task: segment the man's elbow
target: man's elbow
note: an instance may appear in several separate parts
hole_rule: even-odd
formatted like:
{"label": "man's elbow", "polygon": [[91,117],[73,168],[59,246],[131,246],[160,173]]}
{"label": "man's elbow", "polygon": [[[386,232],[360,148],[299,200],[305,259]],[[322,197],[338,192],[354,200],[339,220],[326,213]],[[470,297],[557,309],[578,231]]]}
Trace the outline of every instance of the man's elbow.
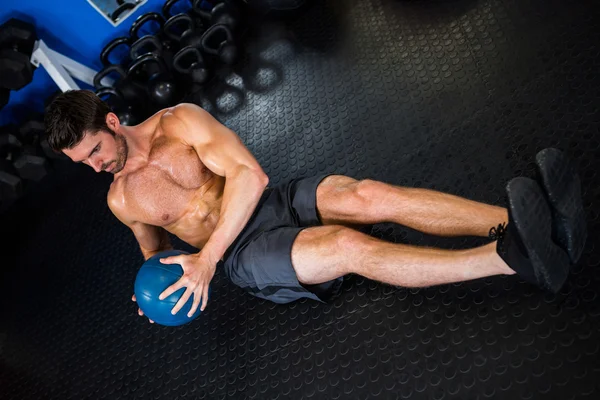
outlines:
{"label": "man's elbow", "polygon": [[243,165],[242,164],[235,174],[238,179],[246,184],[251,182],[253,183],[262,190],[262,189],[266,188],[269,182],[269,178],[260,167],[255,168]]}
{"label": "man's elbow", "polygon": [[262,171],[262,169],[258,171],[256,171],[258,178],[259,184],[264,188],[266,188],[269,182],[269,178],[264,171]]}

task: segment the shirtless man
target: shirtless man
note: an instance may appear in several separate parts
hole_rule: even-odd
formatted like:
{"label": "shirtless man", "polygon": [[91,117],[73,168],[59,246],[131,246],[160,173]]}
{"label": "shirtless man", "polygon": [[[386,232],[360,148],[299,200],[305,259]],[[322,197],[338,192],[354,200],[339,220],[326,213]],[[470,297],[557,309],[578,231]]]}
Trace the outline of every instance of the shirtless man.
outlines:
{"label": "shirtless man", "polygon": [[[46,120],[49,144],[75,161],[115,175],[106,200],[116,217],[133,231],[145,259],[170,248],[167,231],[200,250],[196,253],[165,258],[161,262],[181,264],[184,276],[161,294],[162,299],[185,286],[186,290],[172,310],[174,314],[193,296],[192,316],[202,300],[201,311],[206,308],[208,288],[219,261],[223,260],[225,273],[234,283],[254,295],[279,303],[287,303],[304,297],[324,301],[338,292],[343,275],[353,273],[388,284],[406,287],[423,287],[475,279],[495,275],[518,273],[524,280],[556,293],[566,280],[570,265],[579,259],[586,237],[585,224],[578,177],[568,159],[559,150],[547,149],[536,156],[541,183],[527,178],[514,178],[507,186],[509,209],[501,208],[430,190],[400,187],[373,180],[359,180],[339,175],[319,176],[292,180],[277,187],[267,187],[269,180],[259,164],[235,133],[195,104],[182,104],[159,112],[137,126],[123,126],[116,115],[91,91],[69,91],[57,97],[47,111]],[[441,250],[386,242],[354,230],[352,226],[392,221],[436,236],[490,236],[491,242],[480,247],[464,250]]]}

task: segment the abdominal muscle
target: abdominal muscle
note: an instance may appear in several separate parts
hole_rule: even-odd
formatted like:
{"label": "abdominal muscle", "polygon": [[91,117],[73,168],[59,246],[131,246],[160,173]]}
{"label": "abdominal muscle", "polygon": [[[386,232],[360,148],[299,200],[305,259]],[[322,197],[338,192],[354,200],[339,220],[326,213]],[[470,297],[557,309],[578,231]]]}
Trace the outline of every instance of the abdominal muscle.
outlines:
{"label": "abdominal muscle", "polygon": [[214,231],[218,222],[220,215],[224,184],[224,178],[215,176],[205,185],[209,186],[206,191],[199,191],[192,197],[179,217],[174,221],[162,227],[185,242],[199,249],[203,248],[206,243]]}

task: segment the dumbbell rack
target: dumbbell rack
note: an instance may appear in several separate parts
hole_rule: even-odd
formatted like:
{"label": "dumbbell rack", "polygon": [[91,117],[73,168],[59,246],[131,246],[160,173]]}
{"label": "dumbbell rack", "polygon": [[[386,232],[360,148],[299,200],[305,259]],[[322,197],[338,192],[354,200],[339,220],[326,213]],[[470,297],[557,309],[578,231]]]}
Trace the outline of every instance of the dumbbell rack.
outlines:
{"label": "dumbbell rack", "polygon": [[80,89],[79,85],[74,81],[76,79],[93,87],[93,80],[98,71],[84,65],[49,48],[43,40],[39,40],[35,43],[31,58],[31,63],[37,67],[42,66],[47,72],[62,92],[69,90],[76,90]]}
{"label": "dumbbell rack", "polygon": [[[38,142],[31,137],[27,138],[32,142],[27,150],[12,133],[11,127],[7,126],[0,139],[4,139],[7,143],[0,143],[8,153],[13,153],[9,159],[0,161],[5,161],[0,170],[0,212],[4,211],[15,201],[22,196],[27,185],[26,181],[39,181],[47,174],[49,166],[46,157],[53,158],[60,158],[59,154],[54,156],[50,149],[44,149],[45,138],[37,137],[40,141],[37,145],[41,146],[45,154],[37,154],[34,143]],[[37,40],[34,45],[30,61],[36,67],[43,67],[62,92],[80,89],[76,80],[92,86],[94,77],[97,71],[49,48],[43,40]],[[20,128],[22,138],[27,136],[22,130],[31,129],[43,132],[43,121],[32,120],[33,124],[26,128],[27,123]],[[7,163],[13,171],[3,170]]]}

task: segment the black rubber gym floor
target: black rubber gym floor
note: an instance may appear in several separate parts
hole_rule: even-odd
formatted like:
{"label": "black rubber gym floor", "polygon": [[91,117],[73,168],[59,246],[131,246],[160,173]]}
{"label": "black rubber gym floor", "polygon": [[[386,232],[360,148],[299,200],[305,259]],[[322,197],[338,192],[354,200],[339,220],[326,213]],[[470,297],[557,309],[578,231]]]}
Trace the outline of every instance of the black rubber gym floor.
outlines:
{"label": "black rubber gym floor", "polygon": [[[4,216],[0,337],[0,397],[4,399],[402,399],[596,399],[600,397],[599,254],[595,239],[599,225],[600,32],[595,1],[522,0],[448,1],[339,0],[319,2],[284,24],[261,22],[248,38],[250,54],[238,76],[233,75],[218,89],[229,93],[210,103],[211,92],[192,96],[242,137],[275,184],[297,177],[329,172],[411,186],[431,188],[505,206],[504,186],[514,176],[534,176],[534,155],[544,147],[559,147],[576,160],[582,179],[590,233],[586,250],[559,295],[545,293],[515,277],[499,277],[417,290],[392,287],[354,276],[345,281],[342,295],[326,305],[305,301],[279,306],[252,297],[228,282],[219,269],[212,283],[212,297],[204,314],[189,325],[173,328],[156,326],[137,316],[135,304],[130,301],[136,271],[143,261],[133,235],[112,216],[104,201],[111,176],[95,174],[90,168],[64,164]],[[458,248],[486,243],[480,239],[439,239],[386,223],[365,230],[378,237],[395,242]]]}

